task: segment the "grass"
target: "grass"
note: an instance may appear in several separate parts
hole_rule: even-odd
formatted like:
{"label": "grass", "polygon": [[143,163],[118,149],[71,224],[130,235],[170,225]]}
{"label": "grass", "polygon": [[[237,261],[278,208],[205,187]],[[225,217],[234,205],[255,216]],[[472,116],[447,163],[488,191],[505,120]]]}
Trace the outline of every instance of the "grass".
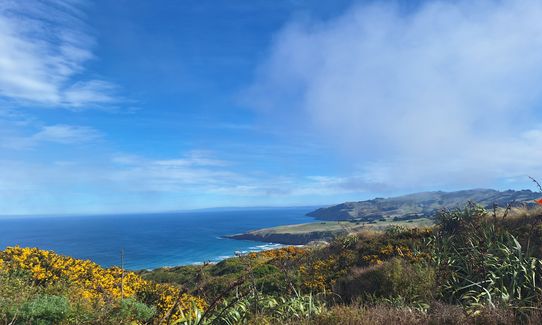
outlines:
{"label": "grass", "polygon": [[290,236],[294,242],[297,238],[301,238],[309,236],[314,240],[329,240],[339,236],[343,236],[350,233],[355,233],[377,231],[383,231],[388,228],[394,226],[410,228],[423,227],[428,227],[433,225],[434,221],[428,218],[420,218],[409,220],[394,220],[393,217],[384,217],[382,219],[368,222],[360,221],[327,221],[288,225],[261,229],[248,232],[247,234],[253,235],[255,240],[259,238],[263,242],[273,241],[272,236]]}

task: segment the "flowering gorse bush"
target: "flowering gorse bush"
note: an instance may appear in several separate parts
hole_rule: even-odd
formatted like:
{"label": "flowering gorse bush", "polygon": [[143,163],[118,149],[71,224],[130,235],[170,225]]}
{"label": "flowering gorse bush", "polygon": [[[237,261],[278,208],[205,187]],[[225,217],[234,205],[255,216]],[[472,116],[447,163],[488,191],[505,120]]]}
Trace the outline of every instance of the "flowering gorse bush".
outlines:
{"label": "flowering gorse bush", "polygon": [[88,260],[82,260],[57,254],[51,251],[34,248],[22,248],[17,246],[7,248],[0,252],[0,272],[26,272],[37,287],[52,287],[63,285],[69,287],[70,299],[80,303],[84,303],[91,307],[110,305],[118,303],[124,298],[136,298],[147,304],[156,308],[158,319],[167,315],[173,320],[179,319],[195,306],[202,311],[206,306],[205,301],[197,297],[186,294],[181,294],[179,289],[175,286],[166,284],[159,284],[145,280],[135,273],[122,270],[121,268],[115,267],[104,269],[97,264]]}
{"label": "flowering gorse bush", "polygon": [[308,253],[306,249],[300,247],[292,246],[283,247],[278,249],[266,250],[257,253],[255,252],[250,253],[247,255],[251,258],[262,258],[270,260],[272,259],[287,260],[295,259],[304,256]]}

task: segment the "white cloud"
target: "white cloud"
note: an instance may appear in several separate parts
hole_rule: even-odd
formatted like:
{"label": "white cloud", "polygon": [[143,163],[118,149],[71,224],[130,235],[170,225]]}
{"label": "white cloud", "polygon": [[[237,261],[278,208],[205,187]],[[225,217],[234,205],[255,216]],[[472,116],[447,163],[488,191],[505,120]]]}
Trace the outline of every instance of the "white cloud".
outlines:
{"label": "white cloud", "polygon": [[[151,159],[130,155],[121,154],[113,157],[112,162],[118,166],[113,169],[110,174],[111,181],[130,190],[141,191],[172,192],[179,191],[183,192],[200,191],[204,193],[216,187],[224,186],[226,184],[236,184],[247,180],[245,177],[227,168],[228,162],[214,158],[210,153],[201,151],[193,151],[180,158],[168,159]],[[125,184],[133,184],[128,186]]]}
{"label": "white cloud", "polygon": [[[0,130],[0,148],[7,149],[23,150],[33,148],[42,143],[74,144],[78,144],[95,141],[103,137],[102,133],[95,129],[87,126],[67,125],[57,124],[59,125],[49,125],[41,127],[38,131],[30,135],[22,135],[12,130]],[[0,119],[0,121],[0,127],[2,124]]]}
{"label": "white cloud", "polygon": [[[358,197],[366,183],[362,180],[354,180],[350,177],[272,175],[241,168],[233,162],[216,158],[211,151],[193,151],[181,156],[168,159],[157,159],[129,154],[118,154],[107,160],[102,154],[79,160],[76,155],[55,155],[53,159],[30,161],[0,158],[0,214],[21,213],[94,213],[132,211],[154,211],[213,206],[236,206],[309,204],[330,203],[339,196]],[[51,140],[68,138],[69,131],[55,130],[46,132]]]}
{"label": "white cloud", "polygon": [[64,144],[73,144],[78,143],[89,142],[97,139],[101,137],[101,133],[94,129],[90,127],[83,126],[63,125],[52,125],[43,127],[40,131],[32,136],[32,140],[39,142],[45,141],[50,142],[54,142]]}
{"label": "white cloud", "polygon": [[106,103],[115,103],[118,99],[114,94],[117,87],[113,84],[102,80],[92,80],[85,82],[77,82],[65,89],[63,94],[64,96],[63,103],[69,106],[76,108],[92,105],[98,105]]}
{"label": "white cloud", "polygon": [[84,64],[94,57],[92,50],[94,40],[85,23],[85,17],[80,8],[85,2],[73,0],[64,0],[52,2],[32,1],[3,1],[0,5],[0,96],[18,102],[30,102],[36,104],[62,106],[77,108],[85,106],[108,104],[116,101],[114,95],[115,85],[103,80],[77,80],[84,71]]}
{"label": "white cloud", "polygon": [[508,1],[477,0],[473,1],[429,1],[408,13],[391,3],[386,2],[354,7],[342,16],[326,22],[311,21],[293,22],[277,35],[269,57],[262,65],[248,96],[252,103],[286,119],[299,118],[343,151],[360,170],[358,178],[364,182],[403,187],[414,184],[418,186],[477,186],[504,177],[542,173],[541,118],[539,108],[542,104],[542,3],[534,0]]}

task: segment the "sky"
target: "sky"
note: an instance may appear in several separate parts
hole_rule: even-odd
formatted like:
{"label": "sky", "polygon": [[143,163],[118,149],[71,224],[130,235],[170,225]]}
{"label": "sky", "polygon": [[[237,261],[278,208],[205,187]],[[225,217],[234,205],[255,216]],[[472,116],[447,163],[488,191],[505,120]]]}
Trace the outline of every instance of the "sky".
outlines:
{"label": "sky", "polygon": [[0,214],[76,214],[166,211],[213,207],[321,205],[429,190],[453,190],[483,187],[502,189],[535,189],[527,176],[542,177],[542,3],[534,0],[404,1],[305,0],[91,1],[82,0],[30,1],[1,0],[0,5]]}

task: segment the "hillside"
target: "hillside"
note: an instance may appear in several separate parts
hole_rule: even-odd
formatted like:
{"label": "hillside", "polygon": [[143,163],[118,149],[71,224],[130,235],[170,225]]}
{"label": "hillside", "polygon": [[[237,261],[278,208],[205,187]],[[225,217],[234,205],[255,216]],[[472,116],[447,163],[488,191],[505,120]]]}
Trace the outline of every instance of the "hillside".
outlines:
{"label": "hillside", "polygon": [[384,218],[395,218],[395,220],[402,220],[413,219],[424,216],[429,217],[433,216],[439,209],[445,208],[450,209],[460,207],[470,201],[474,202],[487,208],[491,208],[495,203],[499,206],[504,206],[511,202],[515,202],[519,203],[531,201],[540,197],[540,193],[535,193],[529,190],[513,191],[515,190],[500,191],[489,189],[473,189],[451,192],[438,191],[430,192],[423,192],[388,198],[377,198],[369,200],[356,202],[348,202],[316,210],[306,214],[319,220],[333,221],[344,220],[354,220],[365,221],[378,220]]}
{"label": "hillside", "polygon": [[440,191],[415,193],[402,196],[387,198],[377,198],[370,200],[355,202],[348,202],[325,208],[321,208],[307,214],[321,221],[312,223],[281,226],[255,230],[240,234],[224,236],[226,238],[242,240],[249,240],[293,245],[306,244],[312,241],[322,240],[327,241],[345,234],[367,230],[381,230],[390,226],[422,227],[432,225],[433,216],[440,210],[459,208],[464,206],[469,201],[490,209],[495,204],[500,207],[504,207],[511,203],[515,205],[533,205],[532,200],[539,198],[541,194],[526,190],[516,191],[512,190],[500,191],[489,189],[473,189],[453,192]]}
{"label": "hillside", "polygon": [[431,226],[433,222],[429,219],[425,218],[417,218],[414,220],[374,220],[369,222],[347,221],[328,221],[289,225],[261,229],[239,234],[224,236],[226,238],[241,240],[249,240],[270,243],[268,242],[290,245],[302,245],[307,244],[313,241],[330,241],[337,237],[368,230],[373,231],[379,231],[384,230],[390,226],[417,227]]}
{"label": "hillside", "polygon": [[[106,269],[88,260],[80,260],[35,248],[9,247],[0,252],[0,324],[89,324],[220,325],[247,324],[321,325],[450,324],[540,324],[542,319],[540,304],[542,300],[542,207],[531,208],[517,207],[507,210],[489,211],[470,203],[461,209],[440,212],[434,220],[434,226],[414,228],[394,227],[379,231],[368,231],[337,237],[327,245],[293,246],[255,253],[240,254],[217,263],[208,263],[129,272],[117,267]],[[299,232],[311,230],[314,225],[297,226]],[[325,222],[331,228],[348,222]]]}
{"label": "hillside", "polygon": [[[542,275],[542,207],[515,207],[510,210],[487,210],[472,204],[457,210],[439,212],[432,227],[411,228],[393,227],[383,231],[366,231],[335,238],[326,245],[312,245],[301,247],[288,247],[256,253],[240,254],[216,264],[212,263],[141,271],[140,276],[149,281],[180,285],[206,301],[220,301],[209,308],[200,324],[262,324],[309,325],[438,324],[540,324],[542,319],[540,307]],[[310,224],[293,227],[291,233],[310,231],[316,226]],[[338,222],[325,222],[329,228]]]}

